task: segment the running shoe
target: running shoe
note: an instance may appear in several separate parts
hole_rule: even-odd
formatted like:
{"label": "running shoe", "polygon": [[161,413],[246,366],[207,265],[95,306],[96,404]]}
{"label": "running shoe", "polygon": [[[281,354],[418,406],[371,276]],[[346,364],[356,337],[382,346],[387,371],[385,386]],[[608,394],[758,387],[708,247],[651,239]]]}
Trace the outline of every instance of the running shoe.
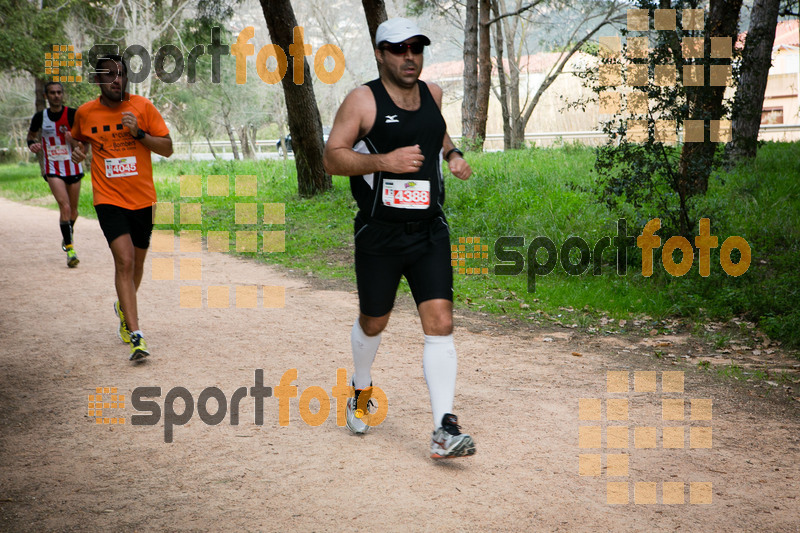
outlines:
{"label": "running shoe", "polygon": [[120,322],[117,334],[121,341],[125,343],[131,343],[131,333],[127,326],[127,324],[122,310],[120,306],[119,301],[114,302],[114,311]]}
{"label": "running shoe", "polygon": [[359,400],[361,400],[361,405],[366,407],[368,410],[374,406],[374,402],[371,400],[372,386],[363,389],[355,389],[355,396],[348,398],[346,410],[346,425],[351,432],[358,435],[364,434],[369,430],[370,426],[365,423],[362,418],[369,413],[359,408]]}
{"label": "running shoe", "polygon": [[456,416],[448,413],[443,416],[441,427],[434,431],[431,437],[431,458],[437,459],[446,458],[464,457],[475,454],[476,448],[473,439],[467,434],[461,433]]}
{"label": "running shoe", "polygon": [[137,361],[149,356],[150,354],[147,348],[146,342],[141,335],[134,333],[130,333],[130,338],[131,350],[130,361]]}
{"label": "running shoe", "polygon": [[76,268],[80,261],[75,251],[71,245],[66,246],[67,262],[67,266],[70,268]]}

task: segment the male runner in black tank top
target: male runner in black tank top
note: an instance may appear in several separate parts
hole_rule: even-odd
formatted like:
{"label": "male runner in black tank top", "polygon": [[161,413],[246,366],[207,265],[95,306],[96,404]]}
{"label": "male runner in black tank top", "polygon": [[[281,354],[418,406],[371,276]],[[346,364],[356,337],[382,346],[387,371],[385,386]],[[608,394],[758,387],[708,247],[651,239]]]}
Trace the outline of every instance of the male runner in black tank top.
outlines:
{"label": "male runner in black tank top", "polygon": [[449,230],[443,213],[444,189],[440,158],[443,154],[451,172],[463,181],[469,178],[472,171],[447,134],[445,122],[440,112],[442,93],[440,86],[419,81],[424,47],[431,42],[412,21],[396,17],[381,24],[376,33],[376,56],[381,77],[354,90],[346,97],[337,114],[324,152],[324,162],[327,173],[351,177],[351,189],[360,209],[355,222],[355,264],[361,314],[350,332],[354,364],[353,385],[356,393],[347,403],[347,426],[355,434],[365,434],[369,427],[362,418],[367,407],[372,383],[370,372],[380,341],[380,334],[387,325],[401,276],[406,277],[418,308],[425,337],[423,368],[430,395],[434,426],[431,442],[431,458],[465,457],[475,453],[475,444],[470,436],[460,432],[457,419],[452,413],[457,365],[452,335],[452,270],[450,260]]}

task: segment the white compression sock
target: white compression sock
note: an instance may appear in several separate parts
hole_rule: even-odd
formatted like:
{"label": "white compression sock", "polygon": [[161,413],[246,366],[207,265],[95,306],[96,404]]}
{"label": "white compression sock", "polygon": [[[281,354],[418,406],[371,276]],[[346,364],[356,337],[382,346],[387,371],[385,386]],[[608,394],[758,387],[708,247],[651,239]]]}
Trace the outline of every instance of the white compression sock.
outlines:
{"label": "white compression sock", "polygon": [[351,342],[355,372],[353,376],[355,389],[364,389],[370,386],[372,381],[370,370],[381,341],[381,334],[372,337],[366,336],[357,319],[351,331]]}
{"label": "white compression sock", "polygon": [[452,334],[445,336],[431,336],[425,335],[425,341],[423,355],[423,366],[424,374],[429,390],[431,405],[434,421],[434,428],[440,428],[443,416],[447,413],[452,413],[457,369],[457,358]]}

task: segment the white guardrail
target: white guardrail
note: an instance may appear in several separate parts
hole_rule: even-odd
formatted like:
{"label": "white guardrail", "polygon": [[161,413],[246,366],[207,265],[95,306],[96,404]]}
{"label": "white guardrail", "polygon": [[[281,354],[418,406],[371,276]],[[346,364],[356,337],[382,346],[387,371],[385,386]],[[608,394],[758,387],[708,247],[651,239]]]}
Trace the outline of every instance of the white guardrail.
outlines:
{"label": "white guardrail", "polygon": [[[533,142],[538,146],[550,146],[556,143],[564,142],[569,143],[577,141],[589,145],[598,145],[604,143],[607,135],[600,131],[572,131],[570,132],[538,132],[525,134],[525,141],[529,143]],[[800,140],[800,124],[761,125],[759,136],[760,140],[785,141],[795,141]],[[256,159],[274,159],[283,157],[277,150],[278,139],[268,139],[255,141]],[[206,141],[194,141],[192,145],[192,157],[201,160],[213,158]],[[211,141],[211,145],[219,157],[223,159],[232,159],[233,155],[230,141]],[[501,151],[503,147],[503,134],[488,134],[485,139],[484,151]],[[188,158],[189,150],[189,142],[173,142],[176,157],[181,159]],[[457,145],[460,137],[455,136],[453,140]],[[237,141],[237,148],[241,155],[241,146]]]}

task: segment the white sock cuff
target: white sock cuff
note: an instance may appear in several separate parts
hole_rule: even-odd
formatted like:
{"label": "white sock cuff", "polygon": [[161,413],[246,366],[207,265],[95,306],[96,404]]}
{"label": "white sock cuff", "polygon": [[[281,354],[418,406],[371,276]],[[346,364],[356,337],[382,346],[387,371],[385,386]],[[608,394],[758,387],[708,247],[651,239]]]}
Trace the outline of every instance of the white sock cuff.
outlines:
{"label": "white sock cuff", "polygon": [[371,368],[381,341],[381,334],[372,337],[366,336],[357,319],[351,331],[351,344],[354,364],[353,383],[357,389],[363,389],[371,385]]}
{"label": "white sock cuff", "polygon": [[449,344],[453,343],[453,334],[448,334],[450,335],[442,336],[424,335],[425,344]]}

